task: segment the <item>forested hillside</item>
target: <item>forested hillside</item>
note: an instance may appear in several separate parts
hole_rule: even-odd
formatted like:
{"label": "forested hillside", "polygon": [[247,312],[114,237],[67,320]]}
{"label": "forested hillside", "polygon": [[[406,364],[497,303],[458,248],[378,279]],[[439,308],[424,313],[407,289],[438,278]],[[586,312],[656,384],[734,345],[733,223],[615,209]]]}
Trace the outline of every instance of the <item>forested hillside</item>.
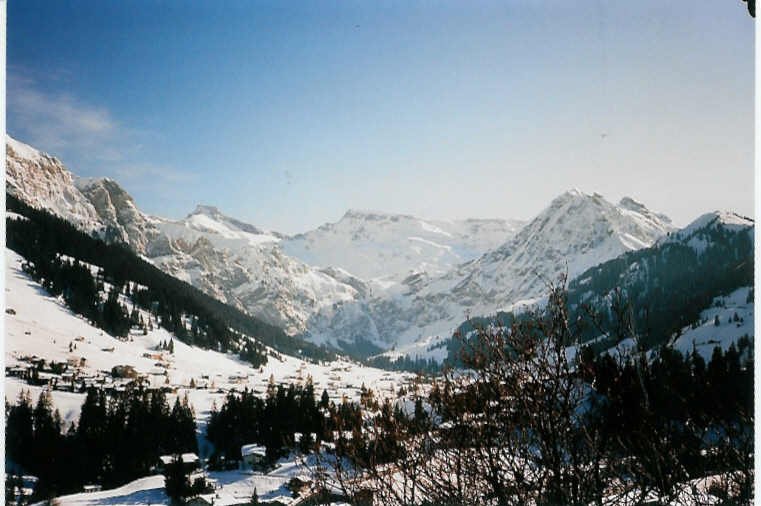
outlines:
{"label": "forested hillside", "polygon": [[[150,311],[161,325],[185,342],[216,350],[236,352],[255,365],[266,362],[265,344],[285,354],[300,355],[317,359],[329,359],[334,356],[330,351],[287,335],[281,330],[220,302],[184,282],[164,273],[122,245],[105,243],[78,230],[71,224],[46,212],[33,208],[7,194],[7,210],[24,217],[7,219],[7,246],[28,260],[26,270],[52,294],[61,295],[72,310],[87,318],[90,322],[116,336],[125,336],[132,325],[140,325],[137,315],[123,303],[122,295],[135,306]],[[86,264],[98,267],[95,273]],[[242,335],[254,337],[254,341]]]}
{"label": "forested hillside", "polygon": [[[675,332],[698,321],[702,310],[708,308],[714,298],[727,294],[740,287],[753,285],[754,226],[753,221],[734,215],[714,213],[699,218],[696,222],[650,248],[630,252],[592,268],[569,283],[568,290],[568,302],[572,310],[578,313],[592,312],[601,327],[607,331],[620,327],[622,323],[632,324],[642,346],[647,349],[666,343]],[[587,338],[594,338],[600,335],[599,328],[589,328],[586,333]],[[615,307],[618,303],[624,305],[617,314]],[[618,321],[623,314],[628,322]],[[617,344],[600,342],[599,346]]]}
{"label": "forested hillside", "polygon": [[[681,329],[699,322],[701,311],[709,307],[715,298],[727,295],[740,287],[753,286],[754,224],[752,220],[728,213],[711,213],[703,216],[684,229],[671,234],[651,247],[629,252],[591,268],[568,282],[568,306],[573,320],[585,323],[580,334],[582,343],[566,343],[570,345],[587,343],[600,352],[615,345],[622,339],[635,335],[643,349],[651,349],[667,343]],[[495,315],[472,317],[457,328],[455,335],[465,339],[480,330],[490,326],[508,328],[516,317],[512,312],[500,312]],[[449,361],[456,364],[464,339],[453,339],[449,344]]]}

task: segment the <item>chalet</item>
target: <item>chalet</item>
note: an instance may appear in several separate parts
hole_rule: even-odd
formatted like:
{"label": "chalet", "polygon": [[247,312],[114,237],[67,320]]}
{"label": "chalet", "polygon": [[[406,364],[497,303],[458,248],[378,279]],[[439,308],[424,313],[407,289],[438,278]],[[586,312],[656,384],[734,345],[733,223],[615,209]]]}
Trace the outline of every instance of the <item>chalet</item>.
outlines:
{"label": "chalet", "polygon": [[241,447],[241,454],[244,468],[258,470],[263,468],[266,458],[266,447],[256,444],[246,444]]}
{"label": "chalet", "polygon": [[39,372],[35,370],[31,376],[28,380],[29,384],[40,386],[43,385],[48,385],[53,387],[57,384],[60,379],[60,375],[54,373],[46,372]]}
{"label": "chalet", "polygon": [[200,461],[197,455],[193,453],[184,453],[181,455],[163,455],[159,457],[159,461],[157,464],[157,471],[164,472],[168,466],[178,460],[182,463],[183,468],[186,473],[191,473],[199,468]]}
{"label": "chalet", "polygon": [[236,373],[238,374],[232,374],[228,376],[228,381],[231,383],[243,383],[247,381],[248,380],[248,376],[244,374],[240,373]]}
{"label": "chalet", "polygon": [[22,366],[17,366],[13,367],[6,367],[5,372],[6,377],[18,377],[22,379],[26,379],[29,378],[29,368]]}
{"label": "chalet", "polygon": [[38,368],[40,368],[44,367],[45,363],[45,359],[44,358],[33,355],[26,360]]}
{"label": "chalet", "polygon": [[83,492],[86,493],[91,493],[98,492],[102,490],[102,486],[101,485],[93,484],[83,485]]}
{"label": "chalet", "polygon": [[133,366],[129,365],[116,365],[111,369],[110,373],[113,378],[133,378],[137,377],[137,373]]}
{"label": "chalet", "polygon": [[192,472],[188,475],[188,480],[191,485],[194,485],[197,481],[201,481],[205,484],[207,484],[206,473],[202,470],[199,469]]}
{"label": "chalet", "polygon": [[187,500],[184,504],[187,506],[210,506],[214,504],[214,494],[203,494],[191,498]]}

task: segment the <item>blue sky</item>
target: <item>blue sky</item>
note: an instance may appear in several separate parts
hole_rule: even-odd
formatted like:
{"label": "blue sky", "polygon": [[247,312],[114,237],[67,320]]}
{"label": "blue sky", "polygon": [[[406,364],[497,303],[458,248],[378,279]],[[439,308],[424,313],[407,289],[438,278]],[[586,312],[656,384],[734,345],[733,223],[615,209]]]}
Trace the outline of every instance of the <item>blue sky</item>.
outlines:
{"label": "blue sky", "polygon": [[78,175],[114,177],[131,193],[144,211],[168,217],[183,217],[199,203],[216,205],[227,214],[282,232],[299,232],[339,218],[349,208],[365,208],[437,218],[480,217],[530,218],[561,192],[573,186],[615,200],[627,194],[685,224],[702,212],[723,208],[753,214],[753,24],[742,2],[585,1],[417,2],[280,2],[132,1],[127,2],[10,0],[8,7],[8,133],[59,157]]}

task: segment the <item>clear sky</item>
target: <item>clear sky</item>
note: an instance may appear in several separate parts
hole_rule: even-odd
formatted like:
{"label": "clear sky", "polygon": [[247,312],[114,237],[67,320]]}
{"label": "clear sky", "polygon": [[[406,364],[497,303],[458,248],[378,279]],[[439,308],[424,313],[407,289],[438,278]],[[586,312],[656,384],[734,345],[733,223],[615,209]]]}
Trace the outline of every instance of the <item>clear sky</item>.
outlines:
{"label": "clear sky", "polygon": [[179,218],[201,203],[216,205],[225,213],[264,227],[292,233],[337,220],[349,207],[408,213],[430,218],[486,217],[531,218],[557,194],[573,186],[615,200],[628,194],[683,225],[701,213],[719,208],[753,214],[753,22],[740,0],[662,1],[619,1],[371,2],[52,1],[8,0],[8,130],[11,135],[60,157],[77,175],[114,177],[132,194],[143,211]]}

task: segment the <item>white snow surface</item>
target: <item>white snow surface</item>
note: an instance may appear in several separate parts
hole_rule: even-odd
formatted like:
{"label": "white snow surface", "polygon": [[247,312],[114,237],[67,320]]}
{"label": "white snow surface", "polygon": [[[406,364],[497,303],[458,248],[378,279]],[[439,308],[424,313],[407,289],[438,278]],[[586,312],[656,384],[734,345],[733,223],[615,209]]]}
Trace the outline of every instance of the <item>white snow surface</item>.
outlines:
{"label": "white snow surface", "polygon": [[[15,315],[6,314],[5,356],[6,366],[21,365],[23,357],[35,355],[50,361],[64,362],[70,358],[86,358],[83,373],[96,374],[100,371],[110,371],[115,365],[129,365],[143,373],[156,372],[155,359],[143,357],[144,353],[161,353],[167,365],[167,375],[149,375],[153,384],[162,385],[167,381],[178,389],[178,396],[187,393],[196,411],[199,423],[203,428],[213,401],[220,405],[227,390],[249,388],[263,396],[270,377],[277,383],[300,383],[311,377],[318,393],[327,388],[332,400],[339,401],[344,397],[357,400],[362,383],[382,396],[394,396],[399,384],[412,380],[412,375],[371,368],[343,359],[328,363],[317,364],[274,352],[265,365],[256,369],[232,355],[190,346],[174,338],[174,353],[155,351],[158,344],[174,337],[161,327],[144,335],[140,332],[133,333],[127,341],[116,338],[89,324],[82,318],[68,310],[60,299],[51,296],[21,270],[21,257],[14,252],[6,249],[5,261],[6,287],[6,307],[15,310]],[[77,420],[84,394],[54,390],[51,396],[67,422]],[[13,377],[5,380],[5,392],[8,399],[15,400],[22,389],[29,390],[35,400],[43,388],[29,386]],[[70,342],[77,344],[77,349],[69,352]],[[200,388],[190,389],[191,379]],[[75,341],[80,335],[84,340]]]}
{"label": "white snow surface", "polygon": [[[385,213],[374,211],[349,210],[338,222],[326,224],[314,230],[288,238],[283,243],[283,248],[286,253],[311,265],[326,267],[339,267],[368,282],[381,281],[399,282],[410,274],[425,272],[434,275],[441,275],[456,265],[472,259],[497,246],[514,236],[524,223],[518,220],[488,219],[473,219],[449,221],[439,220],[425,220],[409,215]],[[374,284],[379,288],[384,285]]]}
{"label": "white snow surface", "polygon": [[[702,311],[700,316],[701,320],[697,328],[685,327],[673,341],[673,347],[684,354],[693,352],[693,347],[708,363],[715,347],[719,347],[725,352],[734,343],[743,336],[748,336],[753,342],[754,336],[754,301],[747,302],[750,287],[742,287],[723,297],[714,298],[712,306]],[[715,326],[715,319],[718,315],[719,325]],[[734,321],[735,313],[741,321]]]}

